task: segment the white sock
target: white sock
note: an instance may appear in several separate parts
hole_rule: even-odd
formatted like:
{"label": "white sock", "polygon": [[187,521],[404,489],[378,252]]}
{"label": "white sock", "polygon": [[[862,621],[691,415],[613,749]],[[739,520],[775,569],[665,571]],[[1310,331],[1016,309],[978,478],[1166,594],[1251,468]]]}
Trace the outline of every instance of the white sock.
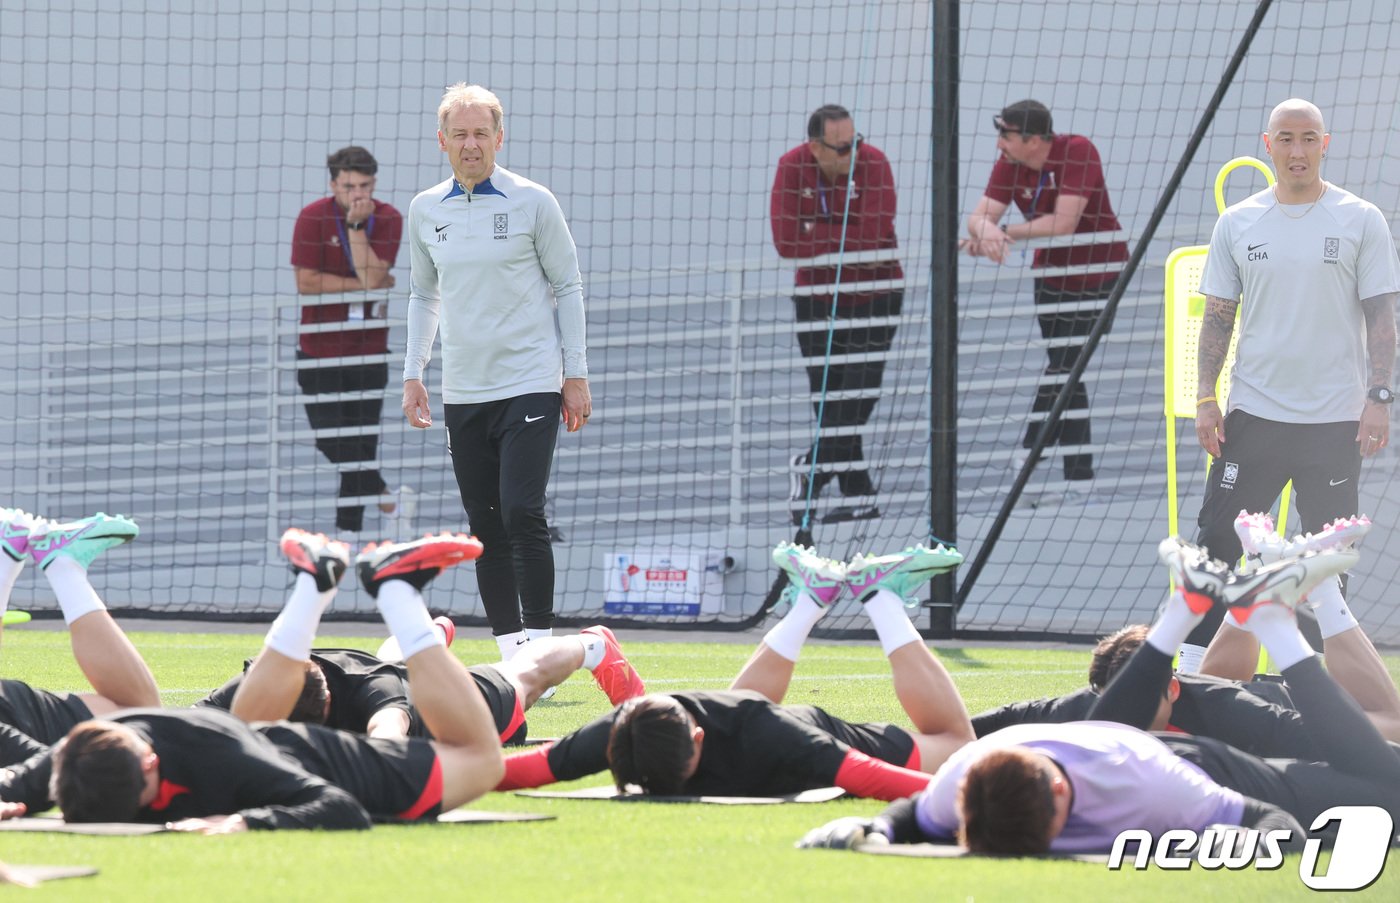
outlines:
{"label": "white sock", "polygon": [[862,603],[865,611],[875,629],[883,650],[886,656],[907,644],[917,642],[922,643],[923,639],[908,617],[902,597],[888,590],[879,589]]}
{"label": "white sock", "polygon": [[1293,613],[1282,605],[1266,604],[1253,611],[1248,621],[1255,635],[1266,649],[1274,665],[1281,671],[1314,655],[1314,651],[1299,631]]}
{"label": "white sock", "polygon": [[1189,643],[1182,643],[1179,648],[1178,659],[1175,670],[1179,673],[1198,673],[1206,651],[1206,647]]}
{"label": "white sock", "polygon": [[96,611],[104,611],[106,606],[89,583],[86,570],[82,565],[65,555],[55,555],[44,572],[58,600],[65,622],[70,625],[79,618]]}
{"label": "white sock", "polygon": [[[388,662],[400,662],[404,660],[396,639],[391,635],[383,641],[375,653],[375,657]],[[447,645],[447,638],[446,629],[435,620],[434,627],[443,641],[444,645]]]}
{"label": "white sock", "polygon": [[529,638],[523,629],[509,634],[499,635],[494,637],[498,645],[502,662],[509,662],[524,644],[528,642]]}
{"label": "white sock", "polygon": [[380,587],[377,603],[381,616],[397,641],[404,661],[408,660],[418,653],[433,646],[445,647],[445,642],[441,633],[437,630],[418,590],[404,580],[388,580]]}
{"label": "white sock", "polygon": [[591,671],[599,666],[602,662],[606,652],[606,644],[604,638],[590,633],[581,633],[574,637],[583,646],[584,656],[581,669]]}
{"label": "white sock", "polygon": [[796,662],[804,644],[814,626],[826,611],[806,590],[800,590],[788,612],[764,637],[763,642],[776,653],[788,661]]}
{"label": "white sock", "polygon": [[1341,592],[1339,581],[1335,578],[1329,578],[1312,590],[1307,597],[1312,608],[1324,640],[1359,626],[1359,623],[1350,610]]}
{"label": "white sock", "polygon": [[524,631],[527,641],[531,640],[551,638],[553,635],[552,628],[546,628],[542,629],[534,628],[525,628]]}
{"label": "white sock", "polygon": [[1181,590],[1177,589],[1170,593],[1164,604],[1156,622],[1152,625],[1146,637],[1146,642],[1167,655],[1173,656],[1205,614],[1193,613],[1186,602]]}
{"label": "white sock", "polygon": [[24,561],[14,561],[6,554],[0,553],[0,615],[7,611],[8,605],[12,590],[24,565]]}
{"label": "white sock", "polygon": [[315,579],[312,575],[298,572],[293,589],[282,611],[271,625],[265,638],[265,646],[293,660],[308,661],[316,632],[322,615],[331,598],[335,595],[335,587],[323,594],[317,590]]}

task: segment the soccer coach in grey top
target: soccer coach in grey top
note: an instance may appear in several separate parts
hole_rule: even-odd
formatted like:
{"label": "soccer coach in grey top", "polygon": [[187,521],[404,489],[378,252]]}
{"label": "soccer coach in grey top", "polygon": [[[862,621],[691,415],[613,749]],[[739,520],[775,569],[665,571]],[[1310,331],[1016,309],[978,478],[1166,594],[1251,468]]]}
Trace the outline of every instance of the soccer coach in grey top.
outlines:
{"label": "soccer coach in grey top", "polygon": [[[1302,531],[1313,532],[1334,519],[1357,514],[1361,459],[1377,453],[1388,443],[1396,340],[1394,306],[1400,287],[1400,264],[1386,218],[1375,205],[1321,178],[1321,165],[1330,141],[1320,109],[1306,100],[1290,99],[1273,108],[1263,140],[1278,179],[1275,185],[1225,210],[1216,224],[1198,289],[1207,300],[1199,337],[1197,439],[1214,458],[1198,522],[1198,541],[1214,558],[1234,562],[1242,552],[1232,524],[1239,511],[1269,511],[1286,482],[1293,480]],[[1238,307],[1240,328],[1230,387],[1228,416],[1223,416],[1215,389],[1231,339]],[[1204,647],[1220,621],[1217,615],[1196,628],[1187,643]]]}
{"label": "soccer coach in grey top", "polygon": [[485,88],[458,83],[447,90],[438,109],[438,141],[452,169],[453,177],[417,195],[409,207],[407,237],[411,255],[411,285],[402,407],[411,426],[425,429],[433,422],[424,375],[439,328],[442,340],[442,394],[449,452],[470,526],[485,548],[475,566],[482,600],[504,660],[532,636],[548,636],[553,622],[554,563],[545,511],[545,495],[560,419],[571,433],[585,427],[592,412],[587,370],[582,286],[576,248],[558,203],[549,190],[495,164],[495,157],[504,144],[503,109],[497,97]]}

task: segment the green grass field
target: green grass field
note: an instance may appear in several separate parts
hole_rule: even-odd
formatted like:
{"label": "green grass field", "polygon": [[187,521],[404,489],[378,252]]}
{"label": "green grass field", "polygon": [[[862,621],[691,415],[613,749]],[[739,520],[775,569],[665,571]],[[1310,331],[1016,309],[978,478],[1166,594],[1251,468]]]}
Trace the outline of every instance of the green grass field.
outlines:
{"label": "green grass field", "polygon": [[[550,813],[558,820],[539,823],[386,827],[356,833],[272,832],[223,837],[173,836],[96,838],[51,834],[6,834],[0,842],[0,859],[10,863],[95,865],[98,877],[54,882],[33,891],[0,889],[0,898],[107,900],[404,900],[433,899],[579,901],[592,900],[848,900],[889,898],[943,900],[1125,900],[1288,899],[1314,896],[1300,881],[1296,856],[1275,872],[1113,872],[1097,864],[1016,860],[907,860],[792,848],[806,829],[842,815],[871,815],[883,808],[880,802],[851,800],[809,805],[730,807],[539,800],[493,793],[474,805],[483,809]],[[1067,691],[1085,683],[1088,649],[936,648],[974,711],[1013,700]],[[879,645],[812,644],[804,652],[788,701],[818,704],[847,719],[908,722],[896,703]],[[226,679],[260,644],[252,635],[136,633],[132,638],[149,661],[169,705],[186,705]],[[751,651],[744,643],[630,643],[622,642],[651,689],[723,689]],[[84,689],[64,633],[20,628],[5,631],[0,674],[54,689]],[[608,703],[584,673],[529,713],[531,737],[558,736],[603,711]],[[1363,894],[1368,898],[1400,900],[1400,868],[1391,868]],[[453,648],[468,663],[491,660],[495,644],[461,637]],[[373,641],[324,635],[319,644],[373,647]],[[1400,657],[1386,657],[1393,674],[1400,673]],[[600,776],[577,786],[606,783]]]}

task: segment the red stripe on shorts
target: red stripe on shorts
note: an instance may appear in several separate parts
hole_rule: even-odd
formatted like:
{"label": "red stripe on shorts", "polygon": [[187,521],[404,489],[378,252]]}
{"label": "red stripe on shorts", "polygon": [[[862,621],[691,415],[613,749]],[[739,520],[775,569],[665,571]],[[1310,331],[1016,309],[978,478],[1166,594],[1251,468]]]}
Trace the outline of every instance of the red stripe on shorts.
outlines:
{"label": "red stripe on shorts", "polygon": [[499,738],[503,743],[511,737],[520,727],[526,720],[525,713],[520,700],[519,693],[515,693],[514,706],[508,725],[500,732]]}
{"label": "red stripe on shorts", "polygon": [[414,820],[419,818],[435,806],[439,805],[442,801],[443,791],[443,777],[440,759],[435,754],[430,775],[418,800],[409,808],[398,814],[398,818],[406,820]]}

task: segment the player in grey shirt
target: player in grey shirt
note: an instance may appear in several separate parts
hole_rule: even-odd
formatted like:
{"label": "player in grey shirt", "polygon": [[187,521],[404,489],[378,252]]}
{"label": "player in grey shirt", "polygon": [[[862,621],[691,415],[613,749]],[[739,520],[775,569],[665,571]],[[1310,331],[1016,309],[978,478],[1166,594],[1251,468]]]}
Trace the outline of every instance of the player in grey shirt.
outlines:
{"label": "player in grey shirt", "polygon": [[[1215,228],[1199,286],[1207,301],[1199,338],[1197,438],[1213,459],[1198,522],[1197,542],[1219,560],[1238,561],[1243,547],[1232,526],[1239,511],[1268,511],[1289,479],[1295,487],[1302,530],[1312,533],[1335,519],[1357,514],[1361,458],[1378,453],[1388,443],[1392,371],[1396,348],[1394,301],[1400,289],[1400,264],[1386,219],[1374,205],[1321,178],[1321,165],[1330,140],[1319,108],[1304,100],[1290,99],[1273,108],[1263,139],[1277,175],[1277,184],[1224,211]],[[1220,624],[1219,614],[1204,621],[1183,645],[1181,671],[1198,671],[1201,653]],[[1239,309],[1240,328],[1225,417],[1216,390]]]}
{"label": "player in grey shirt", "polygon": [[412,259],[403,409],[411,426],[427,429],[433,422],[424,375],[439,328],[442,336],[442,393],[449,450],[469,525],[485,548],[475,567],[482,601],[504,660],[530,638],[550,635],[553,622],[554,562],[545,510],[545,494],[561,418],[570,433],[584,427],[592,413],[586,357],[582,287],[576,248],[556,199],[546,188],[499,167],[494,158],[503,145],[503,111],[499,98],[482,87],[457,84],[448,89],[440,105],[438,141],[452,169],[453,177],[417,195],[409,208],[407,237]]}

